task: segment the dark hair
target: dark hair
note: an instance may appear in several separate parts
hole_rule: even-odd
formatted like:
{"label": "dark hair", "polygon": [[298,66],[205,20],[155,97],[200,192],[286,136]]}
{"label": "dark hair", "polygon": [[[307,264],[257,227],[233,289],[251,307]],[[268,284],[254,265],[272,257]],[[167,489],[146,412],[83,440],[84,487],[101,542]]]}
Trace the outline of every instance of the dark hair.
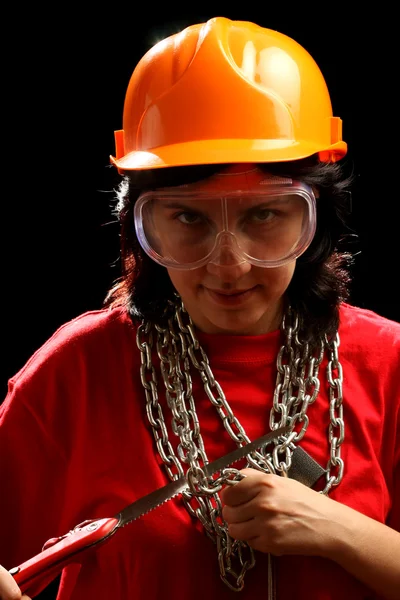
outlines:
{"label": "dark hair", "polygon": [[[268,173],[298,179],[317,189],[319,196],[317,203],[317,227],[314,239],[304,254],[298,258],[294,274],[287,291],[287,299],[299,316],[301,337],[312,344],[321,334],[331,335],[338,325],[338,310],[340,303],[348,298],[351,278],[349,268],[352,262],[351,253],[339,250],[347,219],[352,175],[345,175],[343,164],[319,162],[313,157],[291,162],[261,164],[257,165]],[[160,318],[169,300],[173,300],[176,293],[166,269],[150,259],[141,247],[135,233],[133,207],[142,190],[194,182],[213,175],[227,165],[213,165],[165,168],[131,173],[123,176],[116,193],[115,213],[119,219],[121,230],[121,275],[110,290],[105,300],[106,306],[123,306],[133,318],[154,320]]]}

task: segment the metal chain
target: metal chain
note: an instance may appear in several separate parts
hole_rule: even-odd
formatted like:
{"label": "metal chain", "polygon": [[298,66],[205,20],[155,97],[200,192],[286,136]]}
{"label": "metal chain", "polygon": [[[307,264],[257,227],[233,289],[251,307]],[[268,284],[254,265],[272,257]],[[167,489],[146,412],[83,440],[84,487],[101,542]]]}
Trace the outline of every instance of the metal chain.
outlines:
{"label": "metal chain", "polygon": [[[207,535],[216,543],[221,577],[225,584],[234,591],[243,590],[245,573],[255,565],[254,551],[247,543],[230,538],[226,523],[222,517],[222,507],[218,493],[225,484],[229,484],[238,479],[238,470],[226,468],[217,479],[206,477],[203,468],[208,462],[193,396],[191,365],[199,372],[206,394],[220,417],[227,432],[239,447],[250,442],[245,430],[233,413],[221,387],[214,377],[208,359],[195,334],[194,324],[180,301],[166,326],[143,321],[138,327],[136,340],[141,356],[141,381],[145,391],[147,416],[152,429],[158,451],[171,481],[186,475],[190,491],[182,493],[185,506],[190,515],[201,522]],[[339,335],[330,341],[326,336],[321,340],[315,356],[311,354],[308,345],[299,341],[298,320],[289,308],[281,324],[286,339],[277,356],[277,377],[270,417],[270,426],[272,430],[288,424],[292,427],[290,435],[279,438],[272,453],[254,451],[247,458],[249,466],[267,473],[287,474],[291,465],[291,457],[297,443],[304,437],[308,424],[307,408],[317,399],[320,386],[318,375],[325,349],[329,354],[327,372],[330,400],[330,418],[329,435],[330,451],[325,488],[321,493],[328,494],[331,488],[339,484],[343,475],[343,461],[340,455],[340,448],[344,438],[342,391],[343,373],[338,357]],[[171,412],[171,430],[179,439],[176,453],[170,441],[162,407],[158,398],[157,375],[152,360],[154,337],[168,407]],[[274,589],[271,580],[268,589]],[[183,465],[188,465],[185,473]],[[272,575],[272,568],[267,570]]]}
{"label": "metal chain", "polygon": [[187,343],[184,336],[175,332],[174,322],[170,319],[167,329],[155,324],[157,341],[156,347],[164,383],[167,404],[172,413],[171,428],[180,441],[177,447],[177,455],[170,442],[162,408],[158,400],[157,377],[151,358],[154,341],[154,336],[151,323],[142,323],[137,329],[137,344],[141,354],[141,380],[145,391],[147,416],[152,428],[158,451],[171,480],[184,475],[183,464],[189,464],[186,474],[191,491],[182,493],[183,500],[190,515],[200,520],[208,536],[217,544],[218,559],[221,577],[227,586],[234,591],[240,591],[244,585],[244,574],[255,565],[254,551],[244,542],[233,540],[229,536],[226,523],[222,517],[222,506],[218,493],[238,472],[234,469],[228,469],[217,479],[207,478],[202,467],[209,462],[204,447],[193,397]]}
{"label": "metal chain", "polygon": [[343,415],[343,373],[342,366],[338,359],[339,335],[337,334],[336,338],[328,342],[330,350],[331,356],[327,366],[327,377],[329,385],[330,415],[329,435],[330,449],[330,456],[327,466],[326,486],[322,492],[324,494],[328,494],[332,487],[336,487],[341,481],[343,477],[344,466],[344,462],[341,456],[341,446],[344,440],[345,429]]}

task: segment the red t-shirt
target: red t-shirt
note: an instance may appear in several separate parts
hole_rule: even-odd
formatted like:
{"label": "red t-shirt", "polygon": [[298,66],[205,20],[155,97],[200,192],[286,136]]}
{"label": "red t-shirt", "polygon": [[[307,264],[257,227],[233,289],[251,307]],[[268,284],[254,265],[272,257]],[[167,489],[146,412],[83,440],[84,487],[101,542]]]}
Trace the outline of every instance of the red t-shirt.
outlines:
{"label": "red t-shirt", "polygon": [[[9,394],[0,408],[0,521],[0,563],[10,569],[38,553],[47,539],[64,534],[86,519],[114,516],[129,503],[170,481],[155,450],[154,438],[145,414],[145,398],[139,375],[140,360],[134,325],[121,310],[100,310],[84,314],[61,327],[9,382]],[[400,459],[399,406],[400,325],[368,311],[344,304],[341,308],[339,360],[343,365],[345,438],[341,449],[345,466],[343,480],[330,497],[400,531]],[[199,524],[194,522],[177,497],[125,527],[86,558],[71,596],[72,600],[111,599],[155,600],[160,598],[224,600],[238,596],[221,581],[216,548]],[[223,389],[233,411],[252,440],[269,430],[269,415],[276,378],[276,356],[281,343],[280,331],[258,336],[199,335],[215,377]],[[355,600],[375,598],[374,594],[332,561],[316,557],[286,556],[277,559],[278,598],[302,598],[324,600]],[[329,404],[324,360],[320,368],[321,389],[317,401],[308,408],[310,422],[301,446],[324,467],[328,459]],[[193,386],[202,435],[210,461],[236,448],[206,395],[198,378],[193,376]],[[266,555],[256,552],[256,566],[246,574],[244,590],[238,595],[244,600],[267,597]],[[66,577],[57,599],[68,598]]]}

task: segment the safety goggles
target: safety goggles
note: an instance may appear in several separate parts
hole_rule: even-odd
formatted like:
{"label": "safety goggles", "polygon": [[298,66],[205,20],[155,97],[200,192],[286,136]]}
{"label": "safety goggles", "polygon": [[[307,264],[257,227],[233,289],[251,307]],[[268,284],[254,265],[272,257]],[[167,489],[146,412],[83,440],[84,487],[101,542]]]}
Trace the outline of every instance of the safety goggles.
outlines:
{"label": "safety goggles", "polygon": [[211,189],[193,189],[191,185],[145,192],[138,199],[134,208],[135,229],[139,241],[144,251],[157,263],[168,268],[187,270],[195,269],[210,263],[222,266],[232,266],[247,262],[263,268],[279,267],[296,259],[306,250],[314,237],[316,225],[316,201],[312,188],[302,182],[286,178],[270,177],[249,189]]}

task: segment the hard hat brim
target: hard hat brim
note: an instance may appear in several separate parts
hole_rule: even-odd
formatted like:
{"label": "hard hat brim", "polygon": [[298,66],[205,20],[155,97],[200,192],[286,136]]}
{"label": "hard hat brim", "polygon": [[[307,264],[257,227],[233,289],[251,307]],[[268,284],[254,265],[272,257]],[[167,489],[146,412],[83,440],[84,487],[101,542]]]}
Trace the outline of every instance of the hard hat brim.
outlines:
{"label": "hard hat brim", "polygon": [[317,144],[292,140],[258,140],[226,139],[224,140],[200,140],[163,146],[147,151],[132,151],[119,158],[110,157],[111,162],[121,171],[128,171],[207,164],[256,163],[283,162],[302,159],[315,154],[325,155],[330,158],[324,160],[337,161],[344,157],[347,152],[347,143],[340,141],[324,148]]}

